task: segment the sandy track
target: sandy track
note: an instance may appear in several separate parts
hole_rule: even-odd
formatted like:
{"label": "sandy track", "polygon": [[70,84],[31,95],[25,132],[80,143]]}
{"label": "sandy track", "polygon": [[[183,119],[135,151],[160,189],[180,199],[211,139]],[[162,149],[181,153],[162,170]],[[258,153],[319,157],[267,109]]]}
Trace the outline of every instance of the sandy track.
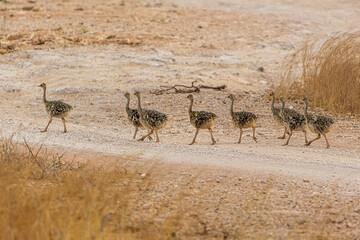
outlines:
{"label": "sandy track", "polygon": [[[162,143],[156,144],[152,142],[137,142],[128,139],[131,137],[129,131],[116,131],[109,129],[91,129],[70,124],[68,128],[72,130],[67,134],[57,133],[62,124],[54,124],[53,128],[47,134],[41,134],[38,128],[33,128],[32,131],[24,130],[19,132],[21,137],[25,137],[33,143],[43,143],[48,146],[53,147],[60,147],[61,151],[71,153],[70,149],[96,151],[102,153],[118,155],[135,155],[145,159],[156,159],[174,163],[187,163],[199,165],[209,165],[264,172],[293,176],[322,181],[329,181],[333,183],[346,184],[351,184],[352,187],[359,188],[359,178],[358,173],[360,169],[359,157],[359,152],[354,150],[334,149],[327,150],[316,147],[308,148],[296,146],[284,147],[278,145],[259,143],[261,144],[246,143],[239,145],[223,143],[220,142],[217,146],[212,146],[204,145],[204,141],[203,137],[198,138],[201,145],[189,146],[185,145],[191,138],[184,139],[178,138],[175,144],[175,136],[172,137],[173,143]],[[5,126],[9,133],[15,131],[11,127]],[[12,119],[11,124],[21,119]],[[165,135],[161,139],[166,140]]]}
{"label": "sandy track", "polygon": [[[163,71],[148,65],[167,57],[152,50],[141,54],[130,49],[115,49],[111,47],[100,50],[79,49],[81,51],[41,52],[28,52],[28,56],[10,64],[3,64],[3,73],[14,74],[11,67],[21,69],[13,76],[19,81],[11,82],[12,77],[4,78],[11,90],[4,89],[2,109],[2,129],[6,136],[18,131],[17,139],[21,141],[23,137],[34,144],[43,143],[50,147],[60,147],[69,152],[67,148],[75,150],[86,150],[117,155],[136,155],[145,159],[154,159],[176,163],[189,163],[199,165],[209,165],[286,175],[321,181],[329,181],[343,185],[348,184],[359,189],[360,152],[358,143],[359,129],[357,120],[344,118],[336,118],[337,125],[330,135],[331,149],[327,150],[323,139],[316,142],[310,147],[303,147],[303,133],[296,133],[287,148],[280,145],[284,142],[277,139],[283,129],[274,123],[269,107],[269,102],[262,91],[250,91],[246,94],[241,90],[232,89],[240,99],[236,101],[235,109],[243,108],[256,112],[259,117],[258,139],[259,143],[255,144],[247,131],[241,145],[234,144],[238,137],[238,131],[232,126],[228,113],[229,101],[226,101],[227,91],[223,92],[206,91],[195,95],[195,109],[205,109],[214,111],[220,116],[213,133],[218,142],[217,146],[210,146],[210,139],[207,131],[200,132],[196,145],[188,146],[195,131],[189,124],[186,110],[188,102],[184,94],[168,94],[157,96],[148,93],[148,89],[154,89],[154,82],[145,81],[156,74],[166,84],[176,83],[176,79],[171,80],[168,76],[182,68],[183,62],[191,58],[173,56],[174,62],[168,67],[170,71]],[[143,98],[145,106],[166,112],[170,118],[167,128],[160,132],[161,143],[147,142],[136,142],[131,139],[134,130],[126,120],[124,90],[146,89]],[[39,132],[47,124],[48,118],[45,114],[41,100],[41,90],[35,86],[41,82],[47,82],[49,90],[48,99],[62,99],[74,105],[75,110],[68,122],[68,134],[62,134],[62,122],[56,119],[45,134]],[[204,70],[202,64],[216,60],[210,57],[193,63],[189,76],[198,72],[215,71],[212,69]],[[133,67],[134,59],[138,61],[137,65],[144,66],[146,74],[131,81],[140,71],[138,67]],[[220,64],[230,65],[234,60],[229,58]],[[303,105],[292,102],[294,108],[301,110]],[[205,84],[214,84],[218,82],[210,79]],[[91,76],[93,80],[82,80],[84,76]],[[127,73],[125,77],[121,76],[124,68]],[[82,52],[88,51],[85,60]],[[252,88],[252,83],[247,87]]]}
{"label": "sandy track", "polygon": [[[276,125],[270,115],[269,102],[266,97],[267,91],[277,80],[276,76],[283,56],[291,52],[302,40],[304,36],[323,36],[345,26],[351,27],[350,22],[358,22],[356,3],[350,1],[343,5],[344,9],[338,9],[339,2],[333,1],[325,8],[320,4],[311,4],[307,2],[300,6],[300,11],[289,3],[277,3],[278,15],[272,13],[274,7],[262,3],[238,5],[231,1],[221,7],[205,5],[195,6],[199,9],[171,8],[171,1],[160,8],[126,5],[137,10],[129,12],[122,6],[110,3],[98,11],[103,13],[111,8],[120,9],[124,16],[107,23],[105,18],[93,19],[103,24],[91,26],[89,35],[81,33],[77,25],[68,25],[70,21],[66,15],[78,5],[71,2],[64,5],[49,4],[49,10],[31,13],[22,11],[19,4],[12,5],[11,12],[16,13],[11,25],[18,31],[25,31],[22,16],[35,17],[37,25],[41,16],[47,11],[52,15],[44,26],[52,26],[59,21],[70,28],[78,28],[76,34],[88,43],[60,42],[55,39],[35,48],[39,50],[20,51],[2,56],[0,63],[2,94],[1,93],[0,119],[4,135],[8,136],[16,132],[16,137],[20,142],[23,137],[34,144],[43,143],[47,146],[70,152],[74,150],[86,150],[117,155],[137,155],[145,159],[157,159],[169,162],[209,165],[286,175],[341,184],[359,190],[360,148],[360,134],[359,121],[351,117],[335,118],[337,128],[329,135],[332,148],[328,150],[324,149],[325,143],[321,139],[309,147],[304,147],[302,134],[296,132],[288,147],[279,146],[284,142],[276,138],[281,134],[281,127]],[[162,85],[171,85],[176,83],[189,84],[193,79],[208,85],[226,84],[229,88],[224,92],[204,91],[196,95],[194,108],[214,111],[220,118],[213,132],[218,142],[217,146],[209,146],[210,140],[207,132],[200,132],[197,145],[188,146],[195,132],[188,122],[186,110],[188,102],[184,95],[165,94],[157,97],[148,92]],[[127,122],[124,109],[125,105],[124,91],[144,90],[144,104],[147,108],[161,110],[170,116],[168,127],[160,133],[161,144],[145,142],[141,143],[130,140],[134,130]],[[238,139],[238,132],[231,124],[228,113],[229,102],[224,99],[230,91],[239,97],[234,108],[254,111],[259,117],[259,144],[254,144],[247,131],[242,145],[232,144]],[[48,99],[60,99],[74,105],[74,112],[68,122],[68,133],[63,135],[61,121],[54,121],[46,134],[39,133],[48,121],[41,99],[41,90],[35,87],[42,82],[48,83]],[[137,47],[119,46],[112,42],[96,42],[94,46],[75,47],[79,45],[91,45],[91,36],[97,36],[104,29],[108,30],[107,34],[113,34],[117,26],[128,26],[120,31],[141,36],[141,45]],[[92,23],[91,12],[87,8],[79,13],[89,27]],[[18,46],[19,50],[34,48],[26,42]],[[302,110],[303,104],[295,102],[289,102],[295,109]],[[264,66],[265,72],[256,71],[259,66]],[[338,19],[346,13],[347,19]],[[153,35],[143,35],[151,30]],[[301,14],[306,9],[306,18]]]}

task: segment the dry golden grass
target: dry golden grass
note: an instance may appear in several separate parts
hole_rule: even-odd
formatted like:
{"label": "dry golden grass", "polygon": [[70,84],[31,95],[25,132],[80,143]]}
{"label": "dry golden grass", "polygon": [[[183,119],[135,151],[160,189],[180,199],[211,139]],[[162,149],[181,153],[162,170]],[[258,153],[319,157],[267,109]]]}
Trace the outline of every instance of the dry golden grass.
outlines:
{"label": "dry golden grass", "polygon": [[324,41],[308,41],[296,52],[285,59],[281,75],[281,84],[276,90],[280,95],[288,97],[301,99],[305,95],[309,97],[314,106],[319,107],[338,115],[347,113],[354,114],[360,114],[360,32],[354,32],[352,33],[342,33],[333,36]]}
{"label": "dry golden grass", "polygon": [[[345,195],[337,190],[336,186],[327,186],[312,184],[307,181],[279,178],[251,173],[242,173],[202,166],[200,171],[193,166],[183,167],[179,165],[168,167],[159,163],[151,164],[131,158],[118,158],[109,165],[102,166],[98,163],[89,162],[84,164],[73,163],[63,160],[62,155],[50,155],[24,144],[14,144],[11,140],[1,139],[0,147],[0,239],[12,240],[17,239],[136,239],[258,239],[274,238],[295,239],[357,239],[360,219],[359,194],[349,192]],[[146,174],[138,174],[137,169]],[[122,167],[126,163],[127,171]],[[226,172],[219,176],[221,170]]]}
{"label": "dry golden grass", "polygon": [[149,221],[156,216],[156,212],[144,221],[133,222],[132,212],[136,206],[136,201],[151,182],[145,178],[140,177],[137,173],[131,173],[120,167],[107,168],[103,167],[96,167],[86,164],[62,163],[60,155],[50,156],[40,156],[39,151],[33,152],[27,144],[23,145],[15,144],[10,140],[2,139],[0,146],[0,239],[126,239],[151,239],[155,238],[160,239],[168,237],[177,229],[178,214],[174,213],[169,218],[164,220],[162,225],[152,228]]}

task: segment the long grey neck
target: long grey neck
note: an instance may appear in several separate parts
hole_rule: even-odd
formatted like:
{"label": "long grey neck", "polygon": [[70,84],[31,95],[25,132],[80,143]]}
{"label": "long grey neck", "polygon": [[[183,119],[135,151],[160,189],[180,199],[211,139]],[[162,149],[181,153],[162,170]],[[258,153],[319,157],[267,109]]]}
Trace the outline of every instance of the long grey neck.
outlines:
{"label": "long grey neck", "polygon": [[141,103],[141,101],[140,96],[137,96],[138,100],[138,111],[141,112],[142,112]]}
{"label": "long grey neck", "polygon": [[43,88],[43,102],[46,103],[47,102],[46,97],[46,88]]}
{"label": "long grey neck", "polygon": [[188,110],[189,114],[190,113],[192,112],[193,100],[194,99],[190,99],[190,104]]}
{"label": "long grey neck", "polygon": [[233,115],[233,111],[234,99],[231,99],[230,113],[232,115]]}
{"label": "long grey neck", "polygon": [[285,105],[285,101],[282,101],[281,113],[285,112],[284,111]]}
{"label": "long grey neck", "polygon": [[127,99],[126,110],[129,110],[130,98],[129,96]]}
{"label": "long grey neck", "polygon": [[271,107],[272,111],[275,107],[274,105],[275,101],[275,96],[272,96],[272,100]]}
{"label": "long grey neck", "polygon": [[307,109],[308,111],[308,101],[305,101],[305,107],[304,112],[304,116],[307,116],[308,114]]}

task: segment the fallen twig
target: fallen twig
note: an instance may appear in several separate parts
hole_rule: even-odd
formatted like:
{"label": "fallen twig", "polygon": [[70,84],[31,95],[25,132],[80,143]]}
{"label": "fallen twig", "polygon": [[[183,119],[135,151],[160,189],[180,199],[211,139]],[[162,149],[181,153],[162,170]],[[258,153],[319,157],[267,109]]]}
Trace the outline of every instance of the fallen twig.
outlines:
{"label": "fallen twig", "polygon": [[219,90],[224,90],[226,87],[226,85],[223,85],[215,87],[203,85],[199,85],[199,88],[212,89],[217,90],[221,91]]}
{"label": "fallen twig", "polygon": [[187,93],[200,92],[200,90],[201,88],[206,89],[211,89],[220,91],[225,89],[226,87],[226,85],[217,86],[213,87],[213,86],[200,85],[196,86],[195,83],[197,82],[196,80],[191,83],[191,86],[189,86],[177,84],[173,86],[160,86],[160,89],[153,91],[149,92],[156,95],[161,95],[166,92],[173,90],[174,90],[174,93]]}

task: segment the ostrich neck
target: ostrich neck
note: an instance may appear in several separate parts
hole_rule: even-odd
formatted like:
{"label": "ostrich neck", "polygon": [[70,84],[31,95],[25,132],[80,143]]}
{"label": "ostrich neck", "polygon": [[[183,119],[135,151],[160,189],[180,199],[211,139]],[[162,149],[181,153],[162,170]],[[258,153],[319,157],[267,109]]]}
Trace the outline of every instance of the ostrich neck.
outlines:
{"label": "ostrich neck", "polygon": [[141,112],[142,112],[141,103],[141,101],[140,96],[137,96],[138,100],[138,111]]}
{"label": "ostrich neck", "polygon": [[284,111],[285,106],[285,102],[282,102],[281,113],[285,112]]}
{"label": "ostrich neck", "polygon": [[126,110],[129,110],[130,98],[127,98]]}
{"label": "ostrich neck", "polygon": [[43,102],[46,103],[47,102],[46,97],[46,88],[43,88]]}
{"label": "ostrich neck", "polygon": [[231,99],[230,113],[232,115],[233,115],[233,111],[234,99]]}
{"label": "ostrich neck", "polygon": [[190,115],[191,111],[192,113],[193,99],[190,99],[190,103],[188,111]]}
{"label": "ostrich neck", "polygon": [[274,106],[275,100],[275,96],[272,97],[271,109],[273,110],[275,107]]}
{"label": "ostrich neck", "polygon": [[308,101],[305,102],[304,116],[307,116],[308,114],[307,109],[308,111]]}

